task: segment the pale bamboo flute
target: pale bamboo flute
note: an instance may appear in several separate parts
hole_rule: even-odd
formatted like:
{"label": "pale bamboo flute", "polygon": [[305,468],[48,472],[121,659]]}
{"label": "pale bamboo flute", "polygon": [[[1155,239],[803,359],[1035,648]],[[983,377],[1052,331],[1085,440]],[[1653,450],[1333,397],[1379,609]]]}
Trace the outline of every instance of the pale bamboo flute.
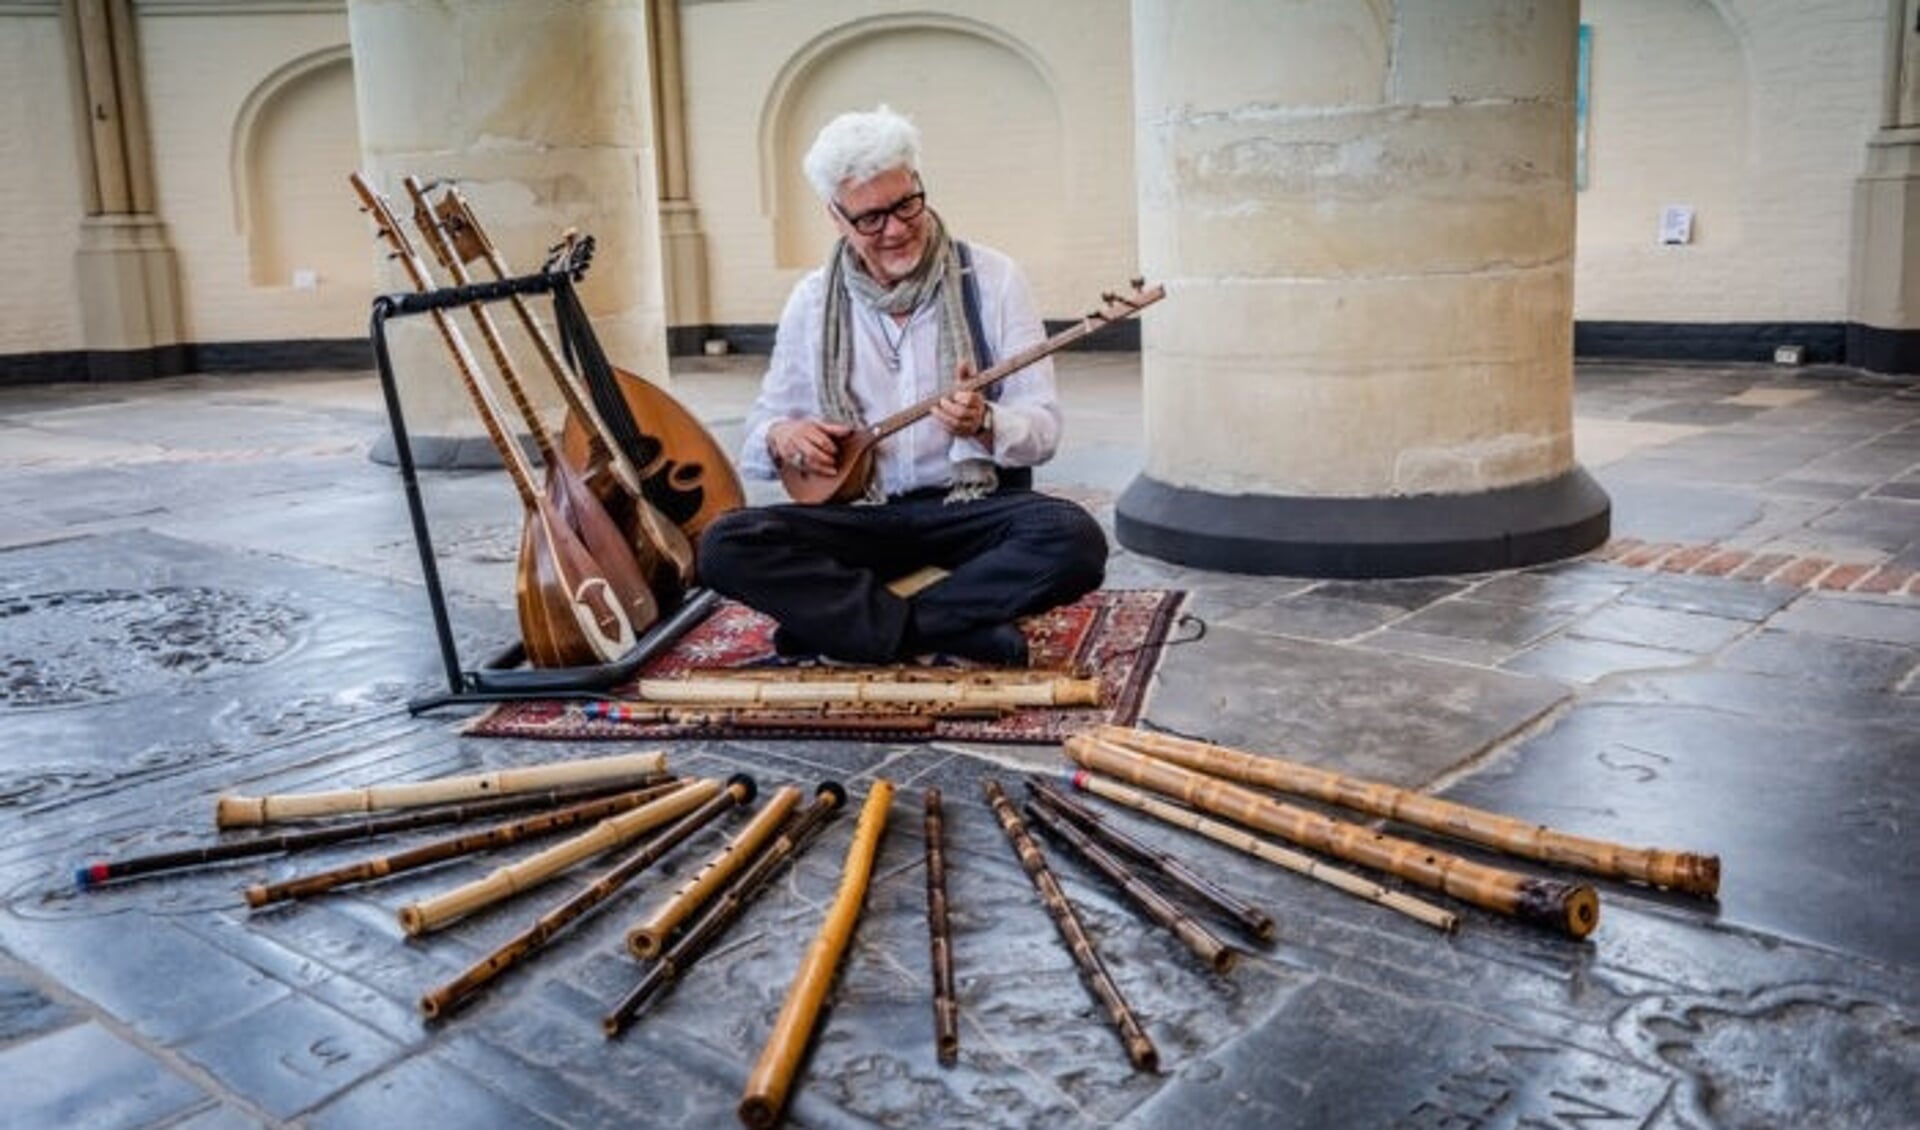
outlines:
{"label": "pale bamboo flute", "polygon": [[530,957],[567,926],[617,894],[631,880],[729,808],[751,803],[757,788],[752,777],[736,773],[724,789],[662,831],[596,878],[589,886],[537,919],[534,924],[445,984],[423,995],[418,1004],[429,1020],[438,1017],[512,967]]}
{"label": "pale bamboo flute", "polygon": [[1403,788],[1314,767],[1271,754],[1259,754],[1160,733],[1104,725],[1094,730],[1094,736],[1203,773],[1301,796],[1382,817],[1522,857],[1607,878],[1625,879],[1711,898],[1717,896],[1721,867],[1719,856],[1659,848],[1635,847],[1565,832]]}
{"label": "pale bamboo flute", "polygon": [[1230,782],[1202,774],[1109,742],[1083,735],[1067,740],[1068,755],[1087,768],[1115,776],[1313,850],[1388,873],[1501,914],[1583,939],[1599,921],[1599,899],[1591,886],[1513,872],[1484,865],[1424,844],[1402,840],[1272,799]]}
{"label": "pale bamboo flute", "polygon": [[767,886],[783,865],[799,855],[845,804],[846,792],[837,782],[825,781],[818,785],[814,802],[782,825],[778,838],[755,855],[752,862],[680,933],[654,963],[640,983],[602,1019],[603,1032],[610,1038],[618,1036],[653,995],[676,979],[703,956],[711,944],[743,914],[748,904]]}
{"label": "pale bamboo flute", "polygon": [[687,813],[719,792],[722,784],[716,779],[706,778],[688,782],[675,791],[637,808],[602,820],[591,829],[518,862],[498,868],[484,878],[402,908],[398,913],[400,924],[411,937],[423,934],[544,882],[587,858],[606,852]]}
{"label": "pale bamboo flute", "polygon": [[552,763],[421,781],[392,783],[359,789],[261,796],[223,795],[216,800],[216,827],[248,826],[326,816],[442,804],[598,782],[634,780],[666,771],[665,754],[657,751]]}
{"label": "pale bamboo flute", "polygon": [[837,894],[794,978],[771,1033],[747,1081],[737,1114],[749,1130],[765,1130],[778,1122],[804,1050],[811,1039],[822,1004],[861,911],[886,822],[894,786],[883,777],[874,782],[865,801],[847,855]]}
{"label": "pale bamboo flute", "polygon": [[679,886],[640,923],[627,931],[625,941],[631,953],[642,959],[656,958],[674,929],[691,916],[719,890],[731,876],[739,872],[774,834],[800,800],[800,789],[786,785],[776,793],[748,824],[704,862],[696,872]]}

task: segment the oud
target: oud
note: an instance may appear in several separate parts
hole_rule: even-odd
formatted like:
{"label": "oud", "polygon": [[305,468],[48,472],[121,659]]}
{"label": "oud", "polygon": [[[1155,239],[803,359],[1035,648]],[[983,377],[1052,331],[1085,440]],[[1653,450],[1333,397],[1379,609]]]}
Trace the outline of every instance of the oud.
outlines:
{"label": "oud", "polygon": [[1165,296],[1164,286],[1145,287],[1143,279],[1133,279],[1130,294],[1102,293],[1103,305],[1061,333],[1021,351],[986,370],[872,424],[837,438],[835,458],[831,467],[800,466],[782,462],[778,471],[788,495],[799,504],[851,502],[863,496],[879,443],[923,419],[951,390],[983,391],[1070,344],[1132,316]]}

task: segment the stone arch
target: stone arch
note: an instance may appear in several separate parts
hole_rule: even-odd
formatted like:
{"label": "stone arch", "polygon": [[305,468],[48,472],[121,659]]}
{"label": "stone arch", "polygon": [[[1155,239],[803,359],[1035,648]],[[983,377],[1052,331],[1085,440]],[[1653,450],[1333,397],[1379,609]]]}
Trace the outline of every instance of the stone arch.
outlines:
{"label": "stone arch", "polygon": [[[1725,276],[1738,268],[1737,248],[1748,235],[1757,138],[1751,33],[1734,5],[1721,0],[1692,0],[1656,5],[1589,0],[1582,19],[1594,26],[1589,135],[1589,180],[1578,200],[1576,314],[1583,319],[1664,321],[1663,306],[1676,295],[1738,294]],[[1670,204],[1691,206],[1695,215],[1695,244],[1681,254],[1657,244],[1659,209]],[[1702,309],[1703,320],[1735,320],[1734,312]]]}
{"label": "stone arch", "polygon": [[984,22],[937,14],[905,14],[859,19],[826,32],[796,51],[772,84],[760,117],[760,196],[763,213],[770,218],[775,264],[789,269],[818,265],[836,232],[800,170],[800,162],[816,130],[836,113],[886,102],[915,120],[923,132],[923,166],[931,201],[957,232],[1041,263],[1058,256],[1067,196],[1059,87],[1046,64],[1021,41]]}
{"label": "stone arch", "polygon": [[344,176],[358,165],[360,154],[349,45],[342,44],[293,59],[265,78],[244,100],[234,122],[230,166],[235,228],[246,246],[249,283],[258,286],[289,286],[295,271],[312,271],[320,278],[357,277],[365,273],[364,223],[345,201]]}

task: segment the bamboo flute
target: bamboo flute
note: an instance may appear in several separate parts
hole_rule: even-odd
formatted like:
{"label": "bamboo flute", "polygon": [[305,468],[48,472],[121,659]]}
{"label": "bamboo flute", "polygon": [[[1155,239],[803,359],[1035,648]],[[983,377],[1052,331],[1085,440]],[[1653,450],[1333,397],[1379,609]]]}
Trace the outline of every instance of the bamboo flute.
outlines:
{"label": "bamboo flute", "polygon": [[1223,974],[1231,970],[1238,958],[1238,953],[1203,923],[1183,911],[1136,874],[1131,868],[1056,810],[1029,803],[1025,808],[1026,818],[1063,842],[1118,888],[1151,921],[1169,931],[1213,972]]}
{"label": "bamboo flute", "polygon": [[705,778],[686,782],[680,788],[632,810],[602,820],[591,829],[515,863],[497,868],[486,877],[401,908],[397,915],[402,926],[411,937],[421,935],[545,881],[585,859],[620,846],[643,833],[685,814],[720,791],[721,783],[717,779]]}
{"label": "bamboo flute", "polygon": [[797,856],[846,802],[845,790],[836,782],[827,781],[818,786],[814,802],[785,823],[776,839],[755,855],[751,863],[673,942],[656,960],[642,981],[603,1019],[603,1030],[610,1039],[619,1035],[647,1001],[699,959],[711,943],[733,923],[787,861]]}
{"label": "bamboo flute", "polygon": [[1457,928],[1458,916],[1441,907],[1387,888],[1373,881],[1190,810],[1179,807],[1114,780],[1093,775],[1084,770],[1073,770],[1070,779],[1076,788],[1135,809],[1176,827],[1188,829],[1245,853],[1398,912],[1448,933]]}
{"label": "bamboo flute", "polygon": [[958,1049],[957,995],[955,990],[944,856],[944,824],[941,791],[937,788],[927,788],[923,795],[930,953],[937,1060],[947,1067],[956,1062]]}
{"label": "bamboo flute", "polygon": [[1423,844],[1398,839],[1263,796],[1233,783],[1197,773],[1124,747],[1084,735],[1068,739],[1068,754],[1085,767],[1120,778],[1314,850],[1392,874],[1487,909],[1579,938],[1589,935],[1598,921],[1599,899],[1591,886],[1493,868]]}
{"label": "bamboo flute", "polygon": [[424,994],[418,1004],[428,1019],[437,1018],[507,970],[533,955],[561,930],[619,892],[631,880],[721,814],[737,805],[750,805],[758,789],[752,777],[738,773],[729,780],[726,787],[601,874],[588,887],[538,918],[532,925],[450,981]]}
{"label": "bamboo flute", "polygon": [[1271,942],[1276,932],[1272,917],[1244,899],[1226,890],[1169,853],[1153,848],[1121,830],[1100,814],[1073,799],[1048,782],[1029,780],[1027,786],[1041,804],[1074,822],[1097,842],[1110,849],[1131,857],[1151,867],[1168,882],[1202,903],[1237,922],[1251,936],[1261,943]]}
{"label": "bamboo flute", "polygon": [[812,1035],[820,1009],[864,903],[874,860],[884,832],[894,788],[889,779],[876,779],[867,795],[847,854],[838,891],[793,980],[769,1037],[749,1077],[737,1113],[749,1130],[764,1130],[778,1122],[802,1055]]}
{"label": "bamboo flute", "polygon": [[773,835],[799,802],[800,790],[786,785],[776,793],[752,821],[706,860],[694,874],[680,884],[666,900],[637,925],[628,930],[625,939],[629,952],[642,960],[657,957],[672,931],[696,912],[735,874],[741,870]]}
{"label": "bamboo flute", "polygon": [[1346,807],[1485,846],[1510,854],[1607,878],[1626,879],[1711,898],[1716,896],[1720,877],[1719,857],[1667,849],[1634,847],[1568,833],[1406,789],[1305,765],[1276,755],[1260,754],[1137,729],[1102,726],[1093,735],[1196,771]]}
{"label": "bamboo flute", "polygon": [[1021,683],[1003,682],[872,681],[860,679],[792,681],[709,679],[641,679],[632,701],[656,704],[691,705],[817,706],[822,705],[898,703],[904,704],[1014,707],[1099,706],[1101,689],[1098,679],[1058,677]]}
{"label": "bamboo flute", "polygon": [[386,855],[363,860],[269,884],[249,885],[244,894],[249,907],[257,908],[281,901],[313,896],[350,884],[371,881],[465,855],[476,854],[600,820],[638,807],[681,787],[676,783],[666,783],[584,802],[561,809],[497,825],[468,834],[445,838]]}
{"label": "bamboo flute", "polygon": [[988,802],[1072,956],[1082,980],[1097,1002],[1104,1006],[1122,1040],[1131,1063],[1138,1070],[1157,1071],[1157,1051],[1101,959],[1071,903],[1058,884],[1039,846],[1035,843],[997,781],[989,779],[984,786]]}
{"label": "bamboo flute", "polygon": [[[76,885],[85,890],[108,882],[160,872],[281,853],[450,824],[467,823],[502,815],[575,803],[630,787],[625,784],[600,783],[507,796],[380,817],[369,817],[323,826],[180,850],[89,863],[75,871]],[[655,783],[647,779],[636,784]]]}
{"label": "bamboo flute", "polygon": [[360,789],[262,796],[224,795],[216,799],[216,827],[250,826],[341,814],[418,807],[597,782],[628,781],[666,771],[665,754],[657,751],[561,762],[421,781],[393,783]]}

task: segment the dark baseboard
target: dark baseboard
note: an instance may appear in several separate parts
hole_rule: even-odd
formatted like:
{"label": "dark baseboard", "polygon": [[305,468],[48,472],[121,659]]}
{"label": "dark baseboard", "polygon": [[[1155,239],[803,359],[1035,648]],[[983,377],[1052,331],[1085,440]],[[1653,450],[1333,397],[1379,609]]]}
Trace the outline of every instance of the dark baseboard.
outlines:
{"label": "dark baseboard", "polygon": [[180,344],[125,351],[84,350],[29,354],[0,355],[0,386],[54,383],[129,382],[198,373],[261,372],[369,369],[372,365],[371,344],[364,338]]}
{"label": "dark baseboard", "polygon": [[1153,557],[1211,571],[1307,577],[1377,578],[1474,573],[1534,565],[1578,555],[1605,543],[1610,531],[1610,499],[1584,469],[1576,468],[1544,482],[1463,495],[1430,495],[1390,498],[1332,498],[1218,494],[1164,484],[1141,474],[1128,487],[1116,503],[1115,532],[1120,545]]}
{"label": "dark baseboard", "polygon": [[[771,324],[742,324],[669,328],[668,340],[670,355],[678,356],[703,354],[708,340],[726,341],[726,352],[759,355],[771,354],[777,327]],[[1109,351],[1138,352],[1140,347],[1140,328],[1137,322],[1127,321],[1116,324],[1066,347],[1068,351]],[[1057,334],[1080,323],[1076,321],[1047,320],[1044,325],[1048,334]]]}
{"label": "dark baseboard", "polygon": [[1876,373],[1891,374],[1920,374],[1920,330],[1890,330],[1851,322],[1847,327],[1846,343],[1848,364]]}
{"label": "dark baseboard", "polygon": [[1858,364],[1849,358],[1847,324],[1833,322],[1674,323],[1662,322],[1578,321],[1575,325],[1574,349],[1577,359],[1629,358],[1662,361],[1719,362],[1773,362],[1776,346],[1799,345],[1806,350],[1802,361],[1809,364]]}

